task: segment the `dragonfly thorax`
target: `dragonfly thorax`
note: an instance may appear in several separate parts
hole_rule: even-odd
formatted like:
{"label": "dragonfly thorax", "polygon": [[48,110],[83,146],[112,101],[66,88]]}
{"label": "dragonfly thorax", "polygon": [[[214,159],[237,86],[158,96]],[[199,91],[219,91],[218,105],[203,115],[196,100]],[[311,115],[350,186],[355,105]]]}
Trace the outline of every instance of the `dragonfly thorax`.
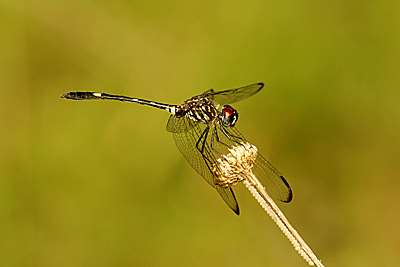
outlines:
{"label": "dragonfly thorax", "polygon": [[192,120],[206,124],[211,122],[220,117],[220,113],[217,109],[214,104],[209,98],[203,97],[202,98],[198,97],[193,97],[177,107],[177,112],[176,116],[179,117],[186,116]]}

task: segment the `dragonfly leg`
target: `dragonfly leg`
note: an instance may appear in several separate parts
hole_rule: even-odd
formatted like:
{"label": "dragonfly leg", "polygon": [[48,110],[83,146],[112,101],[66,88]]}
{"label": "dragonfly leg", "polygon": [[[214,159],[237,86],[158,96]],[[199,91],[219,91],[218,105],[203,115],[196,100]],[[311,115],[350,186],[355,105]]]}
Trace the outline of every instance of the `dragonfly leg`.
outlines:
{"label": "dragonfly leg", "polygon": [[226,146],[227,147],[228,147],[230,146],[220,140],[218,134],[216,126],[215,125],[213,133],[214,131],[215,133],[215,137],[218,143],[219,143]]}
{"label": "dragonfly leg", "polygon": [[204,151],[207,140],[208,135],[209,131],[209,126],[207,126],[205,130],[206,133],[205,133],[202,144],[201,151],[199,151],[203,154],[201,155],[204,155]]}
{"label": "dragonfly leg", "polygon": [[[204,130],[196,143],[196,148],[200,153],[201,154],[204,161],[209,170],[213,173],[212,169],[211,165],[212,166],[216,163],[214,163],[216,160],[214,156],[209,149],[205,149],[207,139],[209,131],[209,126],[207,126]],[[219,153],[212,148],[212,150],[220,156],[221,156]],[[211,142],[213,142],[213,135],[211,138]],[[213,146],[211,143],[211,147]]]}
{"label": "dragonfly leg", "polygon": [[[209,126],[207,126],[204,130],[196,143],[196,147],[199,152],[203,155],[204,150],[208,134],[209,130]],[[200,144],[201,142],[201,146],[200,148]]]}
{"label": "dragonfly leg", "polygon": [[245,142],[247,141],[243,138],[242,137],[233,135],[234,134],[229,134],[226,130],[222,125],[220,125],[220,129],[222,133],[224,133],[225,136],[230,140],[236,143]]}

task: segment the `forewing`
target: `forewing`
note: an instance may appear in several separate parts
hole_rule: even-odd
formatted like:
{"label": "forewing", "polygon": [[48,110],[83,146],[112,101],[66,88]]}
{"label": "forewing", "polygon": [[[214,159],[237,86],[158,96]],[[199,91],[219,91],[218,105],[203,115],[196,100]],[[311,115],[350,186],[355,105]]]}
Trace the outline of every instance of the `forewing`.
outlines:
{"label": "forewing", "polygon": [[208,97],[214,101],[215,102],[221,105],[224,105],[240,101],[253,95],[260,91],[263,88],[264,84],[262,83],[255,83],[257,84],[253,84],[246,86],[234,89],[230,89],[221,91],[214,92],[213,89],[209,90],[204,93],[204,96]]}
{"label": "forewing", "polygon": [[264,186],[267,192],[274,198],[283,202],[288,203],[292,200],[293,195],[290,186],[282,174],[270,163],[261,155],[258,152],[257,158],[253,167],[253,172],[254,174]]}
{"label": "forewing", "polygon": [[[173,137],[178,148],[187,161],[193,168],[198,173],[214,188],[215,188],[229,207],[237,214],[239,214],[239,207],[237,201],[231,188],[229,187],[224,188],[216,185],[215,180],[215,176],[211,170],[216,163],[216,158],[209,145],[209,139],[212,133],[209,134],[203,133],[206,129],[205,124],[200,124],[186,117],[177,118],[176,116],[171,115],[167,124],[167,130],[173,133]],[[206,142],[204,145],[203,156],[197,148],[196,145],[199,139],[200,138],[207,138]]]}
{"label": "forewing", "polygon": [[[258,152],[257,157],[252,170],[257,179],[262,183],[266,190],[269,195],[273,198],[281,201],[286,203],[292,201],[292,191],[288,183],[281,173],[269,162],[261,155]],[[246,140],[235,127],[227,127],[224,128],[230,137],[229,145],[235,145],[232,143],[238,143],[247,142]]]}

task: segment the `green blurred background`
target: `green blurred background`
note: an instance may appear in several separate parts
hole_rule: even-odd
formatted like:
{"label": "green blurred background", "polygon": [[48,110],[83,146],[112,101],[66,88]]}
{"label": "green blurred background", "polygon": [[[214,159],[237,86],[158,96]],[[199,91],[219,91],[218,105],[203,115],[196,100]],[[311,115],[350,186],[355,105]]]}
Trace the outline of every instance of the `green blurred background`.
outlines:
{"label": "green blurred background", "polygon": [[241,184],[235,188],[242,214],[238,217],[226,206],[216,192],[185,162],[165,128],[168,113],[132,104],[101,101],[74,102],[60,99],[60,94],[73,90],[93,90],[176,103],[211,88],[227,89],[264,81],[267,85],[259,94],[235,105],[240,114],[237,128],[286,176],[294,191],[294,201],[290,204],[278,203],[288,218],[326,266],[400,266],[400,181],[400,110],[399,106],[400,28],[400,1],[335,1],[329,4],[318,1],[70,1],[17,1],[5,0],[0,3],[0,128],[0,266],[306,266],[282,234]]}

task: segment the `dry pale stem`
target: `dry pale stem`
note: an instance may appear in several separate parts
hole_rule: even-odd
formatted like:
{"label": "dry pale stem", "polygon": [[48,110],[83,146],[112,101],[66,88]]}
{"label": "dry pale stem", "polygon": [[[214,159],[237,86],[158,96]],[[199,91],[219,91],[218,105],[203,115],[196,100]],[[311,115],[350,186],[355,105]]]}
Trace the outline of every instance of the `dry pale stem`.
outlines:
{"label": "dry pale stem", "polygon": [[314,265],[318,267],[324,267],[324,266],[289,222],[281,211],[272,199],[267,193],[265,189],[252,172],[251,169],[256,159],[257,153],[257,148],[249,143],[245,143],[231,148],[228,154],[223,156],[223,158],[218,159],[218,167],[215,166],[214,171],[217,176],[217,184],[224,186],[232,185],[242,181],[262,207],[270,216],[293,245],[295,249],[304,259],[309,265]]}

